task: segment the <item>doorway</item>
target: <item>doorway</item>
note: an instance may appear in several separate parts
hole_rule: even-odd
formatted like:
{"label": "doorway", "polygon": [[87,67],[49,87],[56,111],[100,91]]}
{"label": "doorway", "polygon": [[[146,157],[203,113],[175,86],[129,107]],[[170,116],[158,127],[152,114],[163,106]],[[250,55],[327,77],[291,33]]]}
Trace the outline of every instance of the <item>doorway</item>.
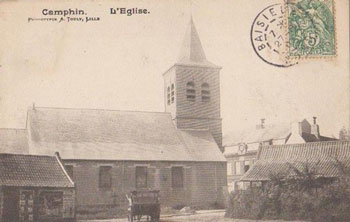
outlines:
{"label": "doorway", "polygon": [[4,188],[3,193],[4,191],[4,197],[3,216],[4,222],[10,222],[19,221],[19,190],[14,188]]}

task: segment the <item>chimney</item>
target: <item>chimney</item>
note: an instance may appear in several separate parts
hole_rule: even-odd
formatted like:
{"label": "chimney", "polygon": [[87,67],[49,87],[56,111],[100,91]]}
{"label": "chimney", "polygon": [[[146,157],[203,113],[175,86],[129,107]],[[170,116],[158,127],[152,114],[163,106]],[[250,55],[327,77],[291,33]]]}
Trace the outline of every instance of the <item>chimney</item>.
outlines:
{"label": "chimney", "polygon": [[54,153],[57,158],[61,161],[61,158],[59,152],[56,152]]}
{"label": "chimney", "polygon": [[302,135],[302,126],[301,122],[293,122],[291,128],[291,133],[295,135],[298,134],[298,135]]}
{"label": "chimney", "polygon": [[256,125],[256,129],[264,129],[265,127],[265,118],[261,118],[263,119],[259,119],[261,120],[261,124],[260,125]]}
{"label": "chimney", "polygon": [[317,121],[317,117],[313,117],[313,125],[311,127],[311,134],[315,135],[318,139],[320,136],[319,124],[318,126],[316,119]]}
{"label": "chimney", "polygon": [[264,126],[265,122],[265,118],[262,118],[261,121],[261,128],[262,128],[266,127]]}

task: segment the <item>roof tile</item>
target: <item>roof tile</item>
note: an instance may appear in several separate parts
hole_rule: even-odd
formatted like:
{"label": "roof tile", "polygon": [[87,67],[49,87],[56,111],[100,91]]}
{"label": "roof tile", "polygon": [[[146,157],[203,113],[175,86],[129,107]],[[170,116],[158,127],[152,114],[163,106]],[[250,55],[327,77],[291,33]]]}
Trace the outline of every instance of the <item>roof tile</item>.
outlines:
{"label": "roof tile", "polygon": [[[211,135],[206,131],[191,132],[178,130],[175,126],[169,113],[142,112],[128,111],[103,110],[83,109],[44,108],[35,108],[37,109],[28,111],[28,119],[31,138],[31,146],[30,153],[40,155],[51,155],[58,151],[63,159],[128,160],[152,161],[156,160],[167,161],[225,161]],[[204,149],[206,154],[200,154]]]}
{"label": "roof tile", "polygon": [[0,154],[0,185],[7,186],[21,186],[44,187],[74,187],[74,185],[70,180],[64,170],[61,166],[58,160],[55,156],[36,156],[32,155],[10,154]]}

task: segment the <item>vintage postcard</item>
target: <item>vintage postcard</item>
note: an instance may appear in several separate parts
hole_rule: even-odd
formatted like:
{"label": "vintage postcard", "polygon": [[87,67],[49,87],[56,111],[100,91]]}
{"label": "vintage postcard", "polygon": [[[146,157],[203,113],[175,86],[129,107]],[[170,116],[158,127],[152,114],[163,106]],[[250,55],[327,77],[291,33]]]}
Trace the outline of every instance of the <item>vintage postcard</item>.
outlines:
{"label": "vintage postcard", "polygon": [[17,1],[3,0],[0,6],[0,222],[21,222],[164,221],[261,221],[271,220],[286,221],[314,221],[321,222],[350,221],[350,110],[349,1],[343,0],[146,0],[60,0]]}

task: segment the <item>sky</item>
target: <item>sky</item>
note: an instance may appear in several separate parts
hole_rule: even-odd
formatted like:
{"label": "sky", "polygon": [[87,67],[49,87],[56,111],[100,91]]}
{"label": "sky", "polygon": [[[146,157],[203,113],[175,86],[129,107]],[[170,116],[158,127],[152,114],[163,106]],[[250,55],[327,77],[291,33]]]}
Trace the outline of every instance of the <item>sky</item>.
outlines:
{"label": "sky", "polygon": [[[311,122],[313,116],[317,116],[322,135],[337,136],[342,126],[349,127],[350,98],[349,93],[349,44],[348,1],[338,1],[336,7],[336,22],[338,53],[336,57],[331,59],[306,59],[293,66],[286,68],[275,67],[264,62],[256,55],[251,44],[250,31],[252,23],[259,12],[268,6],[277,2],[272,0],[241,0],[189,1],[185,0],[149,1],[132,0],[128,1],[83,1],[47,1],[31,4],[24,1],[1,1],[0,6],[0,28],[2,32],[0,46],[0,128],[25,128],[26,110],[34,103],[38,106],[47,107],[92,108],[149,111],[164,111],[163,84],[162,74],[176,62],[186,28],[192,16],[208,60],[221,67],[221,111],[224,132],[237,131],[259,124],[261,118],[266,118],[266,124],[297,121],[306,118]],[[99,17],[101,21],[91,22],[28,22],[28,17],[43,18],[42,12],[44,8],[56,10],[72,8],[83,9],[90,17]],[[144,8],[150,10],[149,14],[128,16],[119,14],[113,15],[109,14],[111,7]]]}

